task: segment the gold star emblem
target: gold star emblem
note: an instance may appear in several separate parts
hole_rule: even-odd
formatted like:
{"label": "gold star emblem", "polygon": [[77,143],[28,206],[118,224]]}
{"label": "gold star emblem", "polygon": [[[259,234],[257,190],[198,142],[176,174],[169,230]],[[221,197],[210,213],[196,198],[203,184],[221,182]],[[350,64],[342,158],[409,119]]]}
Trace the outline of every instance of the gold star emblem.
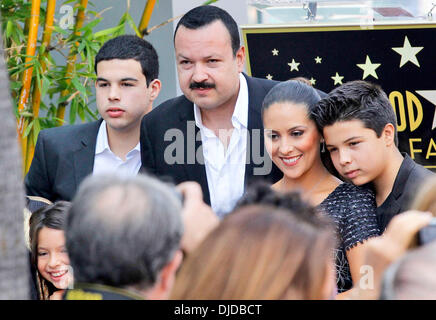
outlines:
{"label": "gold star emblem", "polygon": [[300,64],[301,63],[297,63],[293,58],[291,63],[289,63],[287,64],[291,67],[290,68],[291,73],[293,70],[299,71],[298,67]]}
{"label": "gold star emblem", "polygon": [[269,74],[265,77],[269,80],[272,80],[273,78],[274,77],[270,74]]}
{"label": "gold star emblem", "polygon": [[358,64],[356,65],[364,71],[362,80],[366,79],[370,75],[377,79],[378,79],[377,72],[376,74],[376,69],[382,64],[378,63],[372,63],[368,55],[367,54],[365,64]]}
{"label": "gold star emblem", "polygon": [[432,127],[432,130],[436,128],[436,90],[419,90],[421,91],[416,91],[416,92],[430,102],[435,106],[435,110]]}
{"label": "gold star emblem", "polygon": [[316,81],[313,77],[309,80],[313,87],[314,85],[315,87]]}
{"label": "gold star emblem", "polygon": [[343,84],[342,81],[344,77],[339,75],[337,71],[336,73],[337,74],[333,77],[330,78],[334,80],[334,85],[340,84],[341,85]]}
{"label": "gold star emblem", "polygon": [[279,52],[278,50],[274,48],[272,51],[273,56],[278,56]]}
{"label": "gold star emblem", "polygon": [[392,48],[394,51],[401,55],[400,68],[410,61],[411,62],[417,66],[420,67],[419,63],[416,56],[424,47],[412,47],[406,35],[403,46],[404,47],[396,47]]}
{"label": "gold star emblem", "polygon": [[322,62],[322,58],[321,58],[318,56],[315,58],[316,64],[321,64]]}

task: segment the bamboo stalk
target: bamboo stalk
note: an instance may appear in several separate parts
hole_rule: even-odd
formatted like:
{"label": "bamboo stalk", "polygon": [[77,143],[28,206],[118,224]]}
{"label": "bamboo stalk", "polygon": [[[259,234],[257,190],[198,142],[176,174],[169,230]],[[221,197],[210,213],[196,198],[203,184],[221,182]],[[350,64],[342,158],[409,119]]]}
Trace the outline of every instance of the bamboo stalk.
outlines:
{"label": "bamboo stalk", "polygon": [[[85,16],[85,10],[88,4],[88,0],[80,0],[80,7],[76,19],[76,23],[74,28],[74,32],[76,35],[80,35],[79,29],[82,28]],[[71,79],[66,80],[68,86],[71,82],[72,73],[74,69],[76,58],[75,49],[76,48],[72,47],[68,56],[67,62],[66,77]],[[57,113],[57,118],[64,119],[66,103],[62,103],[58,106]],[[61,92],[61,97],[65,97],[69,94],[69,90],[66,89]],[[62,125],[62,121],[59,120],[57,124],[58,126]]]}
{"label": "bamboo stalk", "polygon": [[[40,8],[40,0],[32,0],[31,13],[29,25],[29,33],[27,46],[26,51],[26,55],[25,64],[27,64],[31,61],[34,54],[35,56],[38,31]],[[32,78],[33,68],[29,68],[24,71],[22,80],[23,86],[20,95],[18,107],[18,112],[22,112],[26,107],[28,100],[31,83]],[[19,116],[17,128],[19,140],[21,144],[23,160],[23,171],[25,171],[25,159],[27,152],[27,138],[23,137],[24,132],[28,124],[28,122],[23,116]]]}
{"label": "bamboo stalk", "polygon": [[[43,73],[46,69],[45,59],[49,53],[47,49],[50,43],[52,33],[53,29],[54,16],[55,14],[56,0],[48,0],[47,3],[46,17],[43,35],[42,45],[45,51],[41,52],[43,58],[40,58],[41,70]],[[32,100],[33,118],[37,118],[39,114],[40,105],[41,101],[41,93],[40,88],[42,85],[42,81],[39,87],[35,84],[32,96]],[[30,167],[34,154],[35,146],[33,137],[33,133],[31,138],[29,135],[27,146],[27,153],[25,159],[25,166],[24,168],[26,174]]]}
{"label": "bamboo stalk", "polygon": [[154,7],[156,0],[148,0],[146,5],[138,28],[142,35],[144,35],[148,34],[147,30],[148,24],[150,20]]}

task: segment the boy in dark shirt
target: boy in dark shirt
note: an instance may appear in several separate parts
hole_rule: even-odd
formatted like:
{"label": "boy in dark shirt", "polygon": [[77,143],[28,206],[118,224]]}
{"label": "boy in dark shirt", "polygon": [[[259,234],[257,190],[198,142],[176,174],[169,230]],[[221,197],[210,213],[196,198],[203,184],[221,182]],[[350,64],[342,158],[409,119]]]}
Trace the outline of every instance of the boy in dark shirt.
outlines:
{"label": "boy in dark shirt", "polygon": [[380,86],[364,81],[351,81],[335,89],[319,102],[311,115],[324,137],[327,149],[338,173],[345,179],[356,185],[364,185],[370,183],[375,192],[377,207],[377,218],[380,229],[382,233],[393,216],[407,210],[411,199],[421,183],[434,173],[415,163],[407,154],[399,152],[396,121],[396,116],[387,96]]}

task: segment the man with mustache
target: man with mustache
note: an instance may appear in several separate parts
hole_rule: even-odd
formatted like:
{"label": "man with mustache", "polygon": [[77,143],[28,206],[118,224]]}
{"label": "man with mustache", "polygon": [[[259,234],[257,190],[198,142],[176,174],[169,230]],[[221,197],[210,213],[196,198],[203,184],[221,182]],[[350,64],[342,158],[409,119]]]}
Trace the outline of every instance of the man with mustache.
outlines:
{"label": "man with mustache", "polygon": [[201,185],[205,202],[211,205],[215,213],[221,217],[232,210],[236,202],[242,195],[247,184],[255,178],[268,178],[275,182],[281,175],[272,163],[264,149],[263,138],[263,129],[260,110],[264,96],[278,82],[253,78],[242,73],[245,59],[245,49],[240,43],[237,23],[227,12],[217,7],[208,5],[196,7],[184,15],[177,25],[174,36],[174,43],[179,83],[184,95],[174,98],[163,103],[144,117],[141,126],[141,170],[168,179],[177,184],[186,181],[196,181]]}
{"label": "man with mustache", "polygon": [[80,183],[87,175],[108,172],[116,172],[126,175],[136,175],[141,165],[139,140],[140,134],[140,125],[142,117],[151,110],[153,101],[158,95],[162,84],[158,78],[159,63],[157,53],[151,44],[137,36],[129,35],[123,35],[107,41],[98,52],[95,59],[95,69],[97,77],[95,84],[97,106],[101,119],[90,123],[64,126],[41,131],[39,135],[35,150],[35,154],[29,171],[25,178],[26,191],[28,195],[44,197],[52,201],[63,200],[71,201]]}

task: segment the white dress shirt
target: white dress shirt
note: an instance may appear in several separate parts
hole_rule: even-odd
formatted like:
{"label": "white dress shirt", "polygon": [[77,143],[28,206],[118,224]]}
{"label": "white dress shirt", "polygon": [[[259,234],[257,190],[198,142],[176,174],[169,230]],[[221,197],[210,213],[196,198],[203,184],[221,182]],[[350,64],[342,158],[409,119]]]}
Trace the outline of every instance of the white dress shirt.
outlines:
{"label": "white dress shirt", "polygon": [[[248,89],[246,80],[244,76],[240,73],[240,88],[233,115],[231,119],[233,127],[229,144],[226,150],[220,139],[215,134],[213,131],[203,126],[201,114],[199,107],[194,104],[194,113],[196,125],[200,130],[202,143],[205,166],[212,209],[220,218],[234,209],[236,203],[244,193],[244,182],[246,158],[247,138],[248,112]],[[222,130],[218,135],[226,134],[226,130]]]}
{"label": "white dress shirt", "polygon": [[107,173],[111,173],[115,172],[122,175],[136,175],[140,168],[141,164],[140,147],[140,143],[137,144],[134,149],[128,152],[126,156],[126,161],[124,161],[112,152],[109,145],[106,127],[106,122],[103,120],[100,126],[97,137],[94,163],[93,174]]}

